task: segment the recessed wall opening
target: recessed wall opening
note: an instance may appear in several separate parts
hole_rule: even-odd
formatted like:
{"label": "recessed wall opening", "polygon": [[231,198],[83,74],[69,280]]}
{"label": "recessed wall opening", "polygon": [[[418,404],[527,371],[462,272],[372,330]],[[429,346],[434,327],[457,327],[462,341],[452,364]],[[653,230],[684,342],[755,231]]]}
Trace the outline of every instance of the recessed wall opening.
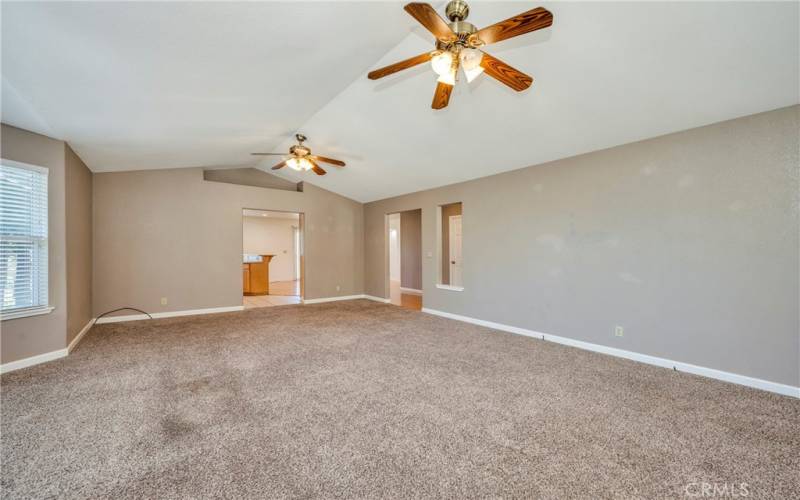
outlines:
{"label": "recessed wall opening", "polygon": [[264,307],[302,303],[304,289],[304,261],[303,234],[304,218],[302,213],[251,209],[243,209],[242,220],[243,253],[242,260],[242,286],[243,304],[245,308]]}
{"label": "recessed wall opening", "polygon": [[388,262],[386,280],[388,284],[390,303],[410,309],[421,310],[423,297],[422,286],[422,232],[421,228],[422,214],[421,209],[386,214],[386,237]]}
{"label": "recessed wall opening", "polygon": [[438,276],[437,287],[457,291],[463,291],[464,287],[463,274],[463,260],[462,256],[463,240],[462,229],[463,207],[461,202],[455,202],[437,207],[437,258]]}

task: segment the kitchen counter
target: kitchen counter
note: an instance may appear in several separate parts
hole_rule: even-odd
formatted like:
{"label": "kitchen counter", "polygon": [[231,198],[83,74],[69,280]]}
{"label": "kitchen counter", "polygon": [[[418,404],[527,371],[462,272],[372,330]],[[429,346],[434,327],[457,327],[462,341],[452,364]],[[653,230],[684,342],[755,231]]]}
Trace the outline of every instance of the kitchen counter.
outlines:
{"label": "kitchen counter", "polygon": [[256,262],[248,261],[242,263],[243,283],[243,295],[269,295],[269,263],[275,255],[260,255],[261,260]]}

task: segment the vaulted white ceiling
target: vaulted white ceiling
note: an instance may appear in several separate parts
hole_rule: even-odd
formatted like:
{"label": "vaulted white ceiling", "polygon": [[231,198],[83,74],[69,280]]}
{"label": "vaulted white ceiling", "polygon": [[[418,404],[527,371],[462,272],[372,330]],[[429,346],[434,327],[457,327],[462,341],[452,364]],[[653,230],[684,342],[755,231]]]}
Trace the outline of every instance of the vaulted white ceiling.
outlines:
{"label": "vaulted white ceiling", "polygon": [[2,122],[67,140],[93,171],[103,171],[245,164],[254,162],[249,152],[270,147],[294,132],[411,30],[401,3],[279,2],[99,2],[2,2]]}
{"label": "vaulted white ceiling", "polygon": [[[360,201],[369,201],[519,168],[800,102],[798,3],[729,2],[619,3],[541,3],[555,14],[552,28],[487,47],[487,51],[534,77],[533,87],[519,95],[483,75],[470,85],[459,82],[447,108],[438,112],[429,108],[436,80],[427,64],[375,82],[366,78],[367,71],[432,49],[432,37],[402,10],[402,2],[326,3],[80,3],[7,3],[2,4],[3,122],[67,140],[94,171],[248,164],[250,151],[285,151],[295,130],[306,134],[313,152],[346,160],[347,168],[326,167],[329,175],[302,174],[312,183]],[[471,2],[470,22],[482,27],[540,4],[534,2]],[[297,180],[302,177],[283,168],[280,174]],[[258,164],[268,171],[274,157]]]}

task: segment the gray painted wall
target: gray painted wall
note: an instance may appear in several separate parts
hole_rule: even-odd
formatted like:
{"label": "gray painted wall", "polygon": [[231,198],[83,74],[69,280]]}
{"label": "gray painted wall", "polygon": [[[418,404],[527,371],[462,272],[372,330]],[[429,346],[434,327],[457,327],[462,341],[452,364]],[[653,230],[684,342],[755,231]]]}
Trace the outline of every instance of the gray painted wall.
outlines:
{"label": "gray painted wall", "polygon": [[[363,205],[306,183],[303,192],[280,190],[205,181],[201,168],[187,168],[94,174],[94,237],[93,310],[95,315],[124,306],[132,306],[151,312],[183,310],[241,305],[242,208],[301,212],[305,213],[305,292],[307,299],[363,294]],[[160,305],[161,296],[168,299],[167,305]]]}
{"label": "gray painted wall", "polygon": [[65,176],[66,268],[67,290],[67,312],[66,343],[69,344],[80,332],[92,318],[92,172],[69,146],[65,144]]}
{"label": "gray painted wall", "polygon": [[[384,214],[422,207],[423,283],[425,307],[792,385],[800,382],[798,195],[798,105],[454,185],[365,204],[365,287],[368,294],[386,297]],[[464,292],[436,289],[435,249],[436,205],[463,201]],[[625,337],[614,337],[615,324],[625,327]]]}
{"label": "gray painted wall", "polygon": [[418,290],[422,290],[422,258],[421,239],[422,235],[421,222],[421,209],[400,212],[401,256],[401,287]]}
{"label": "gray painted wall", "polygon": [[48,229],[49,303],[55,308],[50,314],[7,320],[3,320],[0,326],[0,362],[5,363],[66,348],[66,325],[67,311],[66,288],[65,149],[64,142],[7,125],[3,123],[0,132],[0,153],[3,158],[48,168]]}
{"label": "gray painted wall", "polygon": [[[201,168],[94,174],[93,183],[93,313],[129,304],[154,311],[240,305],[241,208],[306,212],[306,297],[311,298],[363,293],[386,297],[385,213],[422,208],[422,283],[427,307],[793,385],[800,383],[799,253],[798,106],[795,106],[463,183],[363,205],[307,184],[303,193],[203,181]],[[0,359],[3,363],[67,347],[67,332],[67,195],[86,190],[87,180],[63,142],[2,125],[2,157],[50,168],[50,302],[57,309],[49,315],[3,321],[0,336]],[[436,205],[464,202],[464,292],[436,289],[435,241]],[[66,188],[67,162],[77,168],[76,186]],[[76,272],[86,277],[85,253],[77,249]],[[85,319],[83,308],[77,306],[74,327]],[[625,326],[625,337],[613,337],[614,325]],[[80,248],[87,232],[80,229],[75,248]],[[78,279],[74,283],[84,297],[88,288]],[[87,204],[81,203],[69,212],[84,212]],[[170,298],[167,307],[159,303],[162,296]]]}

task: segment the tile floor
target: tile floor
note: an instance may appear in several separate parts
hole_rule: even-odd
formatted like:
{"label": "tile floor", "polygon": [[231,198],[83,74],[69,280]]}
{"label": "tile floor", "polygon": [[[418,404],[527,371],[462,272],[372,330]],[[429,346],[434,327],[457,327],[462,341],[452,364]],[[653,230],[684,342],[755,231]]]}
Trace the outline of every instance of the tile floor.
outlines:
{"label": "tile floor", "polygon": [[243,304],[245,309],[261,307],[265,307],[294,304],[300,304],[301,300],[299,294],[299,281],[270,282],[270,295],[252,296],[243,296]]}

